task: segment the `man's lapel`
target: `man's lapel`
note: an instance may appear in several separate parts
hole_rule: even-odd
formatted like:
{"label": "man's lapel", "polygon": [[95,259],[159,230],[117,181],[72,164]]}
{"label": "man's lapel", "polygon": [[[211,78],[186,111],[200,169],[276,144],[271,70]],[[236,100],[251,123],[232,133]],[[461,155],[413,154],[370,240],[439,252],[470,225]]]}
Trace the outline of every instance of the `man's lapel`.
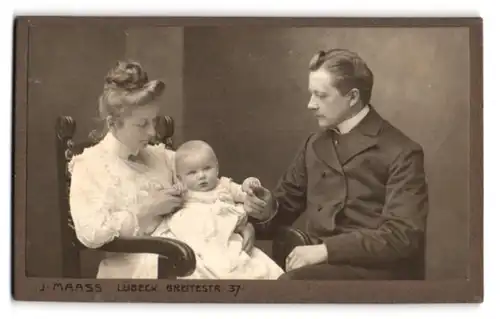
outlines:
{"label": "man's lapel", "polygon": [[328,131],[321,132],[312,145],[314,151],[318,157],[320,159],[327,165],[336,170],[342,173],[342,166],[345,164],[355,156],[377,145],[378,139],[378,135],[382,126],[383,120],[379,114],[372,108],[366,116],[351,132],[344,136],[341,136],[341,152],[337,152],[334,147],[333,139]]}
{"label": "man's lapel", "polygon": [[312,146],[314,151],[319,159],[320,159],[327,165],[339,172],[342,172],[342,168],[336,152],[333,145],[333,141],[331,136],[329,132],[325,131],[319,134],[318,138],[314,140]]}
{"label": "man's lapel", "polygon": [[370,111],[362,121],[349,133],[342,137],[340,148],[342,148],[339,158],[341,165],[344,165],[357,155],[377,145],[378,137],[383,121],[380,115],[371,107]]}

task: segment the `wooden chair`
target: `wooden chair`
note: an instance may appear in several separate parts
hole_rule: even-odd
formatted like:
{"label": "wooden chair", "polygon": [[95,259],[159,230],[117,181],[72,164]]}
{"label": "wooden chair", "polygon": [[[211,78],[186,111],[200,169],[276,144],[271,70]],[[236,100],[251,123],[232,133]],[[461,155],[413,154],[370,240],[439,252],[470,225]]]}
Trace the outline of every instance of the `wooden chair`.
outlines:
{"label": "wooden chair", "polygon": [[[68,171],[68,164],[72,157],[81,153],[85,148],[95,145],[96,141],[92,140],[75,143],[73,139],[76,129],[76,124],[73,118],[69,116],[62,116],[57,118],[55,131],[56,135],[57,169],[58,178],[59,206],[62,247],[63,256],[62,260],[63,278],[81,278],[81,252],[87,248],[76,237],[69,207],[69,188],[71,181],[71,177]],[[147,236],[141,237],[117,238],[113,241],[97,249],[101,251],[124,253],[147,253],[158,254],[158,278],[174,278],[191,275],[194,271],[196,264],[194,252],[188,245],[178,240]],[[163,143],[166,148],[173,149],[174,122],[172,118],[163,116],[156,119],[156,138],[151,144]]]}

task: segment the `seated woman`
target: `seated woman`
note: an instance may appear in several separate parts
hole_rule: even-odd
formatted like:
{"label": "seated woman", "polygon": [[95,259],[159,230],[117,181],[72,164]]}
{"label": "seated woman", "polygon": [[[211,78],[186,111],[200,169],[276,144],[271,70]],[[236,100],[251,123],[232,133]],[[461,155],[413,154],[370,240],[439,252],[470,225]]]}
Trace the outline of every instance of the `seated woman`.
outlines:
{"label": "seated woman", "polygon": [[[83,153],[73,158],[69,165],[69,170],[72,175],[70,190],[70,209],[78,239],[88,248],[97,248],[120,236],[136,236],[151,235],[166,215],[171,214],[183,205],[182,193],[176,186],[176,177],[174,171],[174,152],[167,150],[162,146],[152,146],[147,143],[155,134],[154,120],[158,114],[159,108],[155,103],[164,90],[164,84],[157,80],[149,81],[146,73],[139,64],[134,62],[120,61],[108,74],[105,80],[104,90],[99,100],[99,110],[101,118],[107,123],[99,143],[86,149]],[[97,278],[156,278],[158,258],[151,254],[135,254],[107,253],[99,266]],[[253,243],[254,239],[252,233],[244,239],[245,245]],[[264,219],[264,215],[252,215],[257,219]],[[245,205],[256,206],[249,201]],[[174,236],[168,231],[165,236]]]}

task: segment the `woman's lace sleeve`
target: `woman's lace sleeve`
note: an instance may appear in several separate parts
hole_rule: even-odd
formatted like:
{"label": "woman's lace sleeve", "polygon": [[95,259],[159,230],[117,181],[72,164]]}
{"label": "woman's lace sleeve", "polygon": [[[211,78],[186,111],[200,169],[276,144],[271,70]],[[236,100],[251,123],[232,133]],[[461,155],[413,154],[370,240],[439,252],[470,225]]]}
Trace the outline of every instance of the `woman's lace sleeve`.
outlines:
{"label": "woman's lace sleeve", "polygon": [[115,198],[113,195],[115,185],[109,182],[109,177],[105,174],[104,170],[98,169],[99,163],[92,164],[81,159],[71,163],[71,170],[72,174],[70,190],[70,209],[77,237],[84,245],[90,248],[97,248],[111,241],[120,235],[133,236],[137,234],[139,230],[139,226],[137,218],[134,213],[124,210],[117,210],[114,202]]}

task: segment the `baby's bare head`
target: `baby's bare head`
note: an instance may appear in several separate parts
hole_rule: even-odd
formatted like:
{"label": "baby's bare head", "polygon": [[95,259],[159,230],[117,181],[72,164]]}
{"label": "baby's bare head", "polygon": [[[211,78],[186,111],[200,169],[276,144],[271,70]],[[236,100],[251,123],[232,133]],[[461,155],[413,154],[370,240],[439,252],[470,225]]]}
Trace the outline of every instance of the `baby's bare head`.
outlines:
{"label": "baby's bare head", "polygon": [[176,169],[186,163],[186,158],[202,158],[208,160],[212,159],[217,160],[215,153],[213,149],[207,142],[200,140],[192,140],[184,143],[176,150],[175,161]]}
{"label": "baby's bare head", "polygon": [[218,160],[212,147],[206,142],[199,140],[193,140],[184,143],[176,150],[175,159],[175,169],[180,180],[185,183],[188,189],[202,191],[212,189],[217,184],[218,176]]}

